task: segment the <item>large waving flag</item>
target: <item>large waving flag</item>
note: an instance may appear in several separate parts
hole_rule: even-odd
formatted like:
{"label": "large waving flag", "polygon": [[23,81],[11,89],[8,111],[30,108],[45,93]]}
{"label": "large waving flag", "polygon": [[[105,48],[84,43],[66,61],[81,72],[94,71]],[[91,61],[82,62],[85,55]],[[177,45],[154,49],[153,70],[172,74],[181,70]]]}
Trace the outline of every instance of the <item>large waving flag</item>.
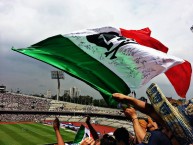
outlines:
{"label": "large waving flag", "polygon": [[[95,89],[99,91],[106,101],[110,106],[117,106],[117,103],[111,96],[112,93],[119,92],[125,94],[129,94],[130,90],[134,90],[144,85],[156,76],[167,71],[169,69],[185,62],[184,60],[173,56],[168,55],[165,53],[154,49],[149,49],[149,46],[140,45],[138,42],[133,39],[128,38],[124,36],[121,29],[117,29],[112,27],[101,27],[103,28],[89,29],[63,35],[59,35],[48,38],[31,46],[27,48],[21,49],[12,49],[21,53],[47,63],[64,71],[72,76],[77,78],[83,81]],[[150,39],[156,41],[157,45],[162,44],[155,39],[149,37]],[[167,49],[163,49],[163,50],[167,52]]]}

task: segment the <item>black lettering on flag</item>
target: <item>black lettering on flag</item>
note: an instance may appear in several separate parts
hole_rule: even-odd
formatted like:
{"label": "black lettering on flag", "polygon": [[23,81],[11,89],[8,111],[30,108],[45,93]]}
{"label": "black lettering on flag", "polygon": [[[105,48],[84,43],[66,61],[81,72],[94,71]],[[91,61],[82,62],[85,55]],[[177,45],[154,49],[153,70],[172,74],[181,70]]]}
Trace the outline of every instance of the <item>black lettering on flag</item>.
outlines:
{"label": "black lettering on flag", "polygon": [[109,58],[111,59],[115,59],[116,57],[117,59],[116,54],[119,48],[125,45],[130,43],[134,43],[136,44],[135,40],[123,37],[124,36],[119,36],[119,34],[114,32],[110,32],[108,33],[102,33],[98,34],[90,35],[86,37],[88,41],[97,45],[98,46],[99,46],[103,47],[107,49],[107,52],[105,52],[105,56],[107,57],[111,54],[113,55]]}

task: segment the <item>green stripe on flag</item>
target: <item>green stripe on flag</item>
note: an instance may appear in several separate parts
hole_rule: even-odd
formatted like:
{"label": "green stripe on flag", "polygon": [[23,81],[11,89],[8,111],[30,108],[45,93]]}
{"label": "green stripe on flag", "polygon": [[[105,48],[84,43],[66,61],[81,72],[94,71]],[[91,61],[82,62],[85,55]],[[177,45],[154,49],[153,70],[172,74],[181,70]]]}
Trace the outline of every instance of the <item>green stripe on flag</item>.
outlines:
{"label": "green stripe on flag", "polygon": [[117,102],[111,97],[112,93],[119,92],[119,93],[128,94],[130,93],[130,89],[124,81],[113,72],[98,61],[92,57],[87,54],[77,46],[70,40],[66,38],[61,35],[57,35],[44,40],[40,42],[35,44],[30,47],[22,49],[14,49],[13,47],[13,50],[21,53],[36,59],[44,62],[64,71],[70,75],[79,79],[83,81],[95,89],[99,91],[109,106],[117,106]]}
{"label": "green stripe on flag", "polygon": [[81,125],[75,137],[74,142],[75,143],[80,143],[82,140],[84,136],[85,131],[85,127],[82,125]]}

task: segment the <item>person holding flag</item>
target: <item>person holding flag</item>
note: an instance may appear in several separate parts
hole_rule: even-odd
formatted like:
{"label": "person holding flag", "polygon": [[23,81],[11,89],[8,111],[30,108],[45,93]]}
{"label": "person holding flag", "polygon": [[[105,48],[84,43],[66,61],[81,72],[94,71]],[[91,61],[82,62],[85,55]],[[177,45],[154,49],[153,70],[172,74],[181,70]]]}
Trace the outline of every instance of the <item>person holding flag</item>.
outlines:
{"label": "person holding flag", "polygon": [[[172,106],[170,102],[166,99],[165,95],[162,93],[160,89],[156,84],[152,83],[148,88],[146,92],[150,100],[151,104],[142,101],[137,99],[120,93],[116,93],[112,94],[113,98],[119,102],[126,103],[128,107],[127,109],[124,109],[126,115],[135,116],[131,118],[133,122],[137,122],[138,120],[137,115],[136,117],[135,113],[130,113],[135,111],[131,109],[136,109],[143,113],[148,115],[155,120],[158,124],[162,125],[163,130],[161,131],[164,132],[171,140],[173,145],[188,145],[193,144],[193,122],[192,124],[193,116],[193,99],[186,101],[186,103],[177,107]],[[130,115],[133,114],[135,115]],[[138,130],[137,128],[136,131]]]}

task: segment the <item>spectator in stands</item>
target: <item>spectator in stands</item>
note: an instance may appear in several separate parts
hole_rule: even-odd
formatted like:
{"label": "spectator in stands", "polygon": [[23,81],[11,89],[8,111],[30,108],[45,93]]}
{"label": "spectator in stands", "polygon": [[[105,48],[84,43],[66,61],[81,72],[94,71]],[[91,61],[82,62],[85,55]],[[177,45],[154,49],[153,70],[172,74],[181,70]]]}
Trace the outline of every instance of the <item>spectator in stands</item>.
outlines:
{"label": "spectator in stands", "polygon": [[111,136],[107,134],[103,135],[104,136],[100,139],[100,143],[96,144],[97,145],[116,145],[116,140],[114,136]]}
{"label": "spectator in stands", "polygon": [[56,145],[65,145],[65,144],[62,137],[60,133],[60,129],[59,131],[60,127],[60,122],[58,118],[56,117],[53,123],[53,127],[56,134],[57,139],[57,143],[59,143]]}
{"label": "spectator in stands", "polygon": [[[157,145],[162,144],[166,145],[166,144],[170,145],[171,144],[170,139],[171,139],[173,145],[179,145],[179,144],[173,136],[171,132],[172,131],[169,131],[165,125],[165,124],[160,116],[156,113],[154,109],[151,105],[140,100],[136,99],[132,97],[129,97],[119,93],[117,93],[113,94],[113,96],[116,100],[120,101],[124,101],[123,100],[127,102],[127,101],[137,109],[143,113],[147,114],[157,121],[158,123],[163,124],[164,124],[163,129],[162,131],[155,129],[157,130],[152,131],[144,130],[141,126],[139,122],[137,114],[134,108],[127,106],[129,107],[124,110],[125,115],[131,119],[133,123],[133,126],[138,143],[140,143],[140,145],[143,145],[144,143],[150,145]],[[154,124],[151,124],[151,127],[157,128],[157,127],[154,122]],[[150,128],[149,130],[151,130]],[[168,131],[165,131],[166,130]],[[167,134],[164,134],[165,133]],[[160,140],[161,139],[163,140]]]}
{"label": "spectator in stands", "polygon": [[114,135],[117,142],[117,145],[132,145],[134,141],[134,138],[130,132],[129,134],[129,132],[126,128],[122,127],[119,127],[121,128],[117,128],[114,132],[113,135]]}

